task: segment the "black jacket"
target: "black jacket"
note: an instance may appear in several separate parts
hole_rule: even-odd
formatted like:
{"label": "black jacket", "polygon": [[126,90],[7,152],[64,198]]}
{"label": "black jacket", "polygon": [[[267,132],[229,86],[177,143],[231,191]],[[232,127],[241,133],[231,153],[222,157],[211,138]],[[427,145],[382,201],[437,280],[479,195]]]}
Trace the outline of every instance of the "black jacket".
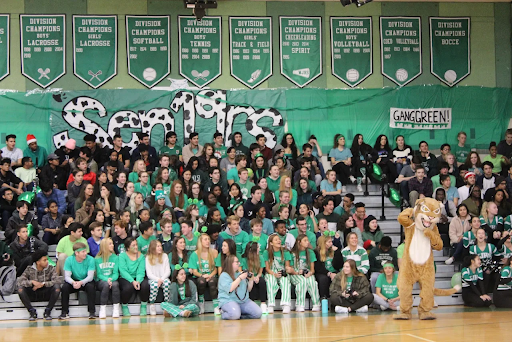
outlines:
{"label": "black jacket", "polygon": [[19,211],[15,210],[9,220],[5,229],[5,242],[9,243],[13,242],[15,239],[18,226],[22,224],[27,224],[31,223],[33,227],[33,237],[37,237],[39,232],[39,228],[37,220],[31,212],[28,212],[23,221],[19,216]]}
{"label": "black jacket", "polygon": [[32,236],[28,239],[27,243],[23,246],[19,244],[19,239],[17,236],[14,240],[9,246],[12,251],[12,256],[15,264],[18,268],[24,259],[30,256],[37,250],[42,250],[46,252],[48,251],[48,246],[42,241]]}

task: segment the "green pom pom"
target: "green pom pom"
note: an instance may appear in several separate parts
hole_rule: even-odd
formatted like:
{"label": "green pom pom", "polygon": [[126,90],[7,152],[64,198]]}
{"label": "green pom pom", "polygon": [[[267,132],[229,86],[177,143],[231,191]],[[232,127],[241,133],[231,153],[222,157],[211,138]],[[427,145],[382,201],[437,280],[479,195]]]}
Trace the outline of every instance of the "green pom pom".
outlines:
{"label": "green pom pom", "polygon": [[185,269],[189,267],[188,263],[184,263],[182,267]]}
{"label": "green pom pom", "polygon": [[204,225],[201,229],[202,232],[205,233],[207,232],[207,227],[205,226]]}
{"label": "green pom pom", "polygon": [[329,236],[334,237],[336,233],[334,231],[330,231],[329,234]]}
{"label": "green pom pom", "polygon": [[261,238],[257,236],[253,236],[252,239],[253,242],[258,242],[260,239]]}
{"label": "green pom pom", "polygon": [[199,200],[198,199],[194,199],[193,201],[194,202],[192,203],[197,205],[199,202]]}
{"label": "green pom pom", "polygon": [[200,233],[196,231],[194,234],[195,237],[199,237],[200,235]]}
{"label": "green pom pom", "polygon": [[324,233],[324,236],[328,237],[329,235],[329,231],[325,230],[327,231],[324,231],[323,235]]}
{"label": "green pom pom", "polygon": [[193,199],[191,197],[190,199],[189,197],[188,202],[189,205],[193,203]]}
{"label": "green pom pom", "polygon": [[182,266],[178,264],[179,265],[175,265],[175,270],[179,271],[180,270],[182,269]]}

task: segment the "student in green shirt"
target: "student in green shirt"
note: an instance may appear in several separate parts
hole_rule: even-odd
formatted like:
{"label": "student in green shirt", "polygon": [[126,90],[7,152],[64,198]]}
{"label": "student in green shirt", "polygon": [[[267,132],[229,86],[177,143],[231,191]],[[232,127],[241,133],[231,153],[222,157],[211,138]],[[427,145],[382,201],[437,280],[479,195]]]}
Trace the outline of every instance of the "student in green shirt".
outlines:
{"label": "student in green shirt", "polygon": [[139,226],[139,230],[141,234],[137,239],[138,250],[145,256],[146,255],[151,241],[156,239],[154,235],[153,234],[153,224],[150,222],[142,222]]}
{"label": "student in green shirt", "polygon": [[460,131],[457,136],[458,144],[453,147],[452,152],[455,156],[456,157],[457,165],[459,166],[465,163],[467,158],[471,151],[470,147],[465,145],[467,137],[467,135],[464,131]]}
{"label": "student in green shirt", "polygon": [[398,292],[398,288],[397,283],[398,273],[394,269],[394,265],[391,263],[387,263],[383,265],[383,273],[380,274],[375,285],[376,291],[373,295],[374,299],[373,306],[379,308],[383,311],[388,309],[395,310],[399,310],[400,300]]}
{"label": "student in green shirt", "polygon": [[493,293],[493,301],[496,307],[503,308],[512,308],[512,270],[511,265],[512,261],[512,257],[508,257],[505,261],[501,270],[501,277],[499,281],[499,284]]}
{"label": "student in green shirt", "polygon": [[73,245],[77,243],[82,243],[86,245],[86,249],[89,254],[89,247],[87,241],[83,236],[83,231],[84,225],[78,222],[74,222],[67,228],[70,234],[61,238],[56,248],[57,255],[58,259],[57,268],[59,270],[59,274],[64,274],[63,269],[65,262],[66,258],[70,256],[74,255]]}
{"label": "student in green shirt", "polygon": [[237,255],[241,255],[243,252],[243,246],[249,242],[249,235],[244,231],[240,227],[240,217],[233,215],[227,218],[227,226],[225,230],[220,233],[220,238],[221,236],[224,240],[231,239],[235,242],[236,246],[236,251]]}
{"label": "student in green shirt", "polygon": [[195,233],[193,233],[193,224],[192,222],[188,220],[184,220],[181,224],[181,236],[183,236],[185,240],[186,247],[185,248],[189,257],[197,248],[198,240],[198,235],[197,237]]}
{"label": "student in green shirt", "polygon": [[364,219],[364,230],[362,233],[363,244],[365,249],[370,250],[378,245],[384,235],[379,227],[377,219],[372,215],[370,215]]}
{"label": "student in green shirt", "polygon": [[162,146],[159,151],[159,154],[165,154],[170,155],[168,156],[174,155],[178,156],[180,161],[184,161],[182,156],[183,150],[181,146],[177,144],[176,145],[177,140],[177,136],[175,132],[171,131],[169,131],[166,135],[166,145]]}
{"label": "student in green shirt", "polygon": [[139,180],[140,181],[135,184],[135,191],[140,193],[142,194],[144,198],[146,198],[150,195],[151,195],[152,188],[149,181],[149,174],[145,171],[139,173]]}
{"label": "student in green shirt", "polygon": [[[264,234],[263,231],[263,224],[261,219],[257,217],[250,221],[250,225],[252,233],[250,234],[249,234],[248,238],[249,242],[244,246],[243,245],[243,250],[246,250],[246,246],[251,242],[258,242],[258,243],[260,247],[261,254],[266,249],[268,240],[268,235]],[[273,225],[272,228],[273,230]]]}
{"label": "student in green shirt", "polygon": [[227,239],[222,242],[221,251],[217,256],[214,261],[215,261],[215,265],[218,269],[217,274],[221,274],[222,272],[222,265],[226,257],[230,255],[236,255],[237,257],[241,256],[236,252],[236,246],[233,240],[229,239]]}
{"label": "student in green shirt", "polygon": [[464,267],[461,272],[462,284],[462,296],[465,306],[476,307],[489,307],[492,303],[492,299],[488,296],[484,285],[483,276],[483,272],[481,266],[481,261],[479,256],[475,254],[465,257],[463,264]]}
{"label": "student in green shirt", "polygon": [[[179,180],[175,180],[172,184],[169,197],[173,207],[177,215],[182,216],[184,212],[188,205],[188,198],[186,194],[184,194],[184,190],[183,183]],[[181,211],[181,215],[177,214]]]}
{"label": "student in green shirt", "polygon": [[100,249],[95,259],[95,264],[96,274],[95,278],[97,290],[101,292],[100,299],[100,306],[99,319],[106,318],[106,306],[107,306],[110,293],[112,293],[113,311],[112,317],[116,318],[120,316],[120,290],[118,281],[119,275],[119,266],[118,257],[114,252],[114,244],[111,238],[104,238],[100,244]]}
{"label": "student in green shirt", "polygon": [[197,288],[193,281],[188,279],[185,269],[180,265],[176,265],[176,270],[173,270],[171,288],[171,299],[167,302],[162,302],[161,307],[164,312],[164,317],[175,317],[180,316],[186,318],[196,316],[201,312],[197,301]]}
{"label": "student in green shirt", "polygon": [[222,158],[226,157],[227,153],[227,147],[222,144],[224,143],[222,134],[219,132],[215,132],[213,138],[214,155],[217,159],[221,160]]}
{"label": "student in green shirt", "polygon": [[[189,255],[186,250],[186,244],[184,236],[178,236],[174,238],[171,253],[168,254],[170,267],[172,272],[176,271],[176,266],[184,267],[184,264],[188,264]],[[190,270],[187,266],[185,269],[187,276],[190,276]]]}
{"label": "student in green shirt", "polygon": [[126,252],[119,255],[119,281],[121,292],[122,313],[124,317],[128,317],[131,315],[128,307],[129,299],[136,293],[138,294],[141,301],[140,310],[140,316],[147,316],[147,303],[149,299],[149,295],[150,289],[148,279],[146,278],[145,257],[138,251],[137,241],[133,238],[129,236],[124,243]]}
{"label": "student in green shirt", "polygon": [[227,172],[227,181],[228,185],[230,185],[234,183],[239,181],[239,178],[238,171],[242,169],[247,167],[247,157],[244,155],[239,155],[235,157],[235,161],[236,167],[231,169]]}
{"label": "student in green shirt", "polygon": [[[268,188],[272,193],[274,193],[279,189],[281,177],[279,167],[276,165],[272,165],[269,171],[269,175],[267,178],[266,176]],[[275,197],[278,198],[278,196]]]}
{"label": "student in green shirt", "polygon": [[275,301],[278,290],[281,289],[281,306],[283,310],[283,314],[290,314],[291,290],[291,285],[290,280],[287,275],[288,270],[291,270],[290,262],[291,258],[290,254],[281,244],[281,239],[278,234],[272,234],[269,238],[269,242],[267,250],[263,254],[263,258],[265,262],[265,278],[267,289],[268,307],[267,309],[269,314],[275,313],[274,312]]}
{"label": "student in green shirt", "polygon": [[95,285],[94,281],[95,267],[95,260],[88,254],[87,245],[81,242],[77,242],[73,246],[74,255],[67,257],[64,266],[64,283],[61,289],[62,296],[61,297],[62,311],[59,317],[60,320],[64,320],[69,318],[69,297],[70,293],[75,293],[79,291],[85,291],[87,296],[89,319],[94,319],[97,317],[95,313]]}
{"label": "student in green shirt", "polygon": [[253,182],[249,181],[248,170],[245,168],[241,168],[238,172],[239,179],[236,183],[239,185],[243,200],[247,200],[250,196],[252,187],[256,186]]}
{"label": "student in green shirt", "polygon": [[299,238],[297,237],[302,234],[307,236],[309,243],[309,249],[316,249],[317,244],[316,243],[316,237],[315,233],[312,232],[307,229],[307,222],[305,218],[301,216],[299,216],[296,220],[296,228],[289,231],[289,232],[295,239]]}

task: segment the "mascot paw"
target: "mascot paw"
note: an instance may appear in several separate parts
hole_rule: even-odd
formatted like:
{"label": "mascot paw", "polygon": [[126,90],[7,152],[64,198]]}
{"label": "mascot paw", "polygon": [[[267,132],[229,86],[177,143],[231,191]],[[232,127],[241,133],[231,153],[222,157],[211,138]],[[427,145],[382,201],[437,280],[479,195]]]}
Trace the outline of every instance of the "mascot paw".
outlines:
{"label": "mascot paw", "polygon": [[393,319],[396,320],[409,320],[413,317],[412,316],[411,314],[402,313],[400,314],[393,315]]}
{"label": "mascot paw", "polygon": [[461,292],[462,287],[460,285],[456,285],[453,287],[456,291],[457,292]]}
{"label": "mascot paw", "polygon": [[425,312],[423,313],[419,313],[419,319],[422,320],[435,320],[436,318],[436,316],[430,312]]}

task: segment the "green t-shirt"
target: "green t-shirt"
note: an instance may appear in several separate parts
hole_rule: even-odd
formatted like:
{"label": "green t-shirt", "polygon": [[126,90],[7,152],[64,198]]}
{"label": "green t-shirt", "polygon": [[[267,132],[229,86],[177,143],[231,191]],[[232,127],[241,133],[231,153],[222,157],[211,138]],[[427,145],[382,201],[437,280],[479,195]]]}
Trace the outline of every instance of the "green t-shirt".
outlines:
{"label": "green t-shirt", "polygon": [[471,149],[467,146],[461,147],[457,144],[456,145],[452,147],[451,152],[455,157],[457,162],[461,163],[465,163],[466,160],[468,155],[471,153]]}
{"label": "green t-shirt", "polygon": [[192,240],[188,240],[188,238],[186,237],[184,237],[186,245],[185,248],[190,258],[191,255],[197,248],[198,237],[194,235],[193,236]]}
{"label": "green t-shirt", "polygon": [[118,267],[119,266],[118,259],[118,255],[112,254],[109,258],[107,262],[103,262],[103,257],[97,257],[93,260],[95,260],[95,265],[96,273],[95,280],[97,281],[99,280],[108,281],[109,277],[113,281],[117,280],[119,276],[119,272]]}
{"label": "green t-shirt", "polygon": [[272,272],[276,273],[280,271],[285,269],[285,265],[286,261],[291,261],[291,256],[289,252],[288,251],[284,251],[284,261],[283,259],[280,252],[276,253],[274,253],[274,257],[272,262],[270,262],[269,257],[268,251],[266,249],[263,254],[263,258],[265,262],[269,261]]}
{"label": "green t-shirt", "polygon": [[299,252],[299,256],[298,258],[294,255],[293,254],[291,262],[295,270],[298,271],[308,269],[306,270],[311,270],[311,265],[310,263],[315,263],[313,262],[317,261],[316,256],[313,250],[311,249],[307,249],[307,251],[309,255],[309,264],[307,262],[306,254],[306,250]]}
{"label": "green t-shirt", "polygon": [[251,197],[251,190],[255,185],[255,184],[247,180],[245,184],[240,183],[239,179],[238,181],[235,182],[240,186],[242,197],[245,201],[246,200]]}
{"label": "green t-shirt", "polygon": [[353,281],[353,276],[349,276],[351,277],[347,277],[347,285],[346,289],[350,289],[351,287],[351,285]]}
{"label": "green t-shirt", "polygon": [[136,192],[140,192],[143,196],[144,198],[148,197],[151,193],[152,189],[151,185],[148,183],[145,185],[143,185],[139,182],[134,185],[135,191]]}
{"label": "green t-shirt", "polygon": [[498,174],[499,172],[500,174],[502,170],[501,163],[503,162],[502,158],[503,156],[499,154],[497,154],[495,158],[492,158],[490,154],[489,154],[481,161],[483,162],[488,161],[492,162],[494,167],[492,170],[492,172]]}
{"label": "green t-shirt", "polygon": [[190,256],[189,263],[189,268],[192,269],[197,270],[199,273],[204,274],[208,274],[212,272],[214,268],[215,265],[210,265],[208,259],[199,259],[197,252],[193,252]]}
{"label": "green t-shirt", "polygon": [[[278,180],[273,180],[270,176],[266,178],[267,180],[267,186],[269,190],[273,193],[274,193],[279,189],[281,177],[280,176],[276,179]],[[276,200],[278,199],[277,197]]]}
{"label": "green t-shirt", "polygon": [[234,180],[232,181],[237,182],[239,181],[238,170],[236,167],[231,169],[227,172],[227,180]]}
{"label": "green t-shirt", "polygon": [[[260,255],[262,255],[265,250],[266,250],[269,236],[263,233],[261,233],[261,234],[258,241],[257,241],[260,247]],[[254,235],[252,234],[251,233],[248,237],[248,241],[243,247],[243,251],[245,252],[247,244],[252,241],[253,241]]]}
{"label": "green t-shirt", "polygon": [[64,271],[68,271],[72,272],[71,278],[75,281],[80,281],[86,278],[89,271],[95,271],[95,261],[93,257],[89,255],[87,255],[85,260],[81,262],[77,261],[75,256],[67,257],[64,266]]}
{"label": "green t-shirt", "polygon": [[182,147],[177,144],[174,144],[176,145],[172,148],[171,148],[166,145],[161,147],[159,151],[159,154],[168,154],[169,156],[174,155],[178,156],[178,157],[182,155]]}
{"label": "green t-shirt", "polygon": [[332,266],[333,258],[334,257],[326,256],[325,264],[325,268],[326,268],[328,272],[334,273],[338,271]]}
{"label": "green t-shirt", "polygon": [[[312,233],[311,231],[307,230],[306,233],[306,235],[309,241],[313,248],[314,249],[316,249],[317,244],[316,243],[316,234]],[[300,229],[296,228],[289,231],[289,232],[296,240],[299,234],[299,230]]]}
{"label": "green t-shirt", "polygon": [[145,263],[145,256],[141,254],[139,256],[136,260],[131,260],[127,253],[120,254],[118,259],[119,263],[119,271],[120,277],[126,280],[131,283],[135,280],[140,283],[143,281],[146,274]]}
{"label": "green t-shirt", "polygon": [[67,236],[63,237],[58,243],[56,250],[57,253],[63,253],[67,255],[68,257],[74,255],[73,247],[76,243],[80,242],[86,245],[87,252],[89,252],[89,248],[87,240],[83,237],[82,237],[74,242],[70,242],[70,235]]}
{"label": "green t-shirt", "polygon": [[392,281],[390,284],[386,279],[386,275],[382,273],[383,274],[380,274],[377,280],[375,287],[377,288],[381,288],[381,294],[388,299],[392,299],[398,297],[398,290],[397,283],[398,273],[394,273]]}
{"label": "green t-shirt", "polygon": [[215,144],[214,147],[214,155],[217,159],[221,160],[223,158],[227,156],[227,147],[223,145],[219,147],[215,147]]}
{"label": "green t-shirt", "polygon": [[149,245],[151,241],[157,239],[153,236],[151,236],[147,239],[146,239],[141,235],[136,239],[137,243],[139,252],[140,252],[144,255],[146,255],[148,251]]}
{"label": "green t-shirt", "polygon": [[401,243],[397,248],[396,250],[397,252],[397,259],[401,259],[403,256],[405,247],[405,243]]}
{"label": "green t-shirt", "polygon": [[242,258],[240,259],[241,265],[242,270],[248,270],[254,274],[255,275],[257,275],[259,272],[259,268],[260,267],[263,268],[265,267],[265,261],[262,254],[260,254],[259,257],[259,261],[260,261],[259,267],[257,267],[256,266],[255,268],[253,264],[254,269],[249,269],[248,266],[248,262],[247,258]]}
{"label": "green t-shirt", "polygon": [[[295,207],[297,206],[297,202],[298,196],[297,192],[295,189],[291,189],[291,193],[290,194],[291,198],[289,203],[293,206]],[[277,190],[274,192],[275,200],[276,198],[276,203],[278,204],[280,203],[279,194],[280,194],[279,190]]]}
{"label": "green t-shirt", "polygon": [[[173,272],[174,273],[176,266],[177,265],[183,266],[184,263],[182,258],[179,258],[178,262],[176,265],[172,263],[172,253],[170,253],[168,254],[170,269],[171,267],[171,276]],[[185,271],[188,276],[189,274],[189,268],[186,268]],[[188,265],[188,262],[187,263]]]}

